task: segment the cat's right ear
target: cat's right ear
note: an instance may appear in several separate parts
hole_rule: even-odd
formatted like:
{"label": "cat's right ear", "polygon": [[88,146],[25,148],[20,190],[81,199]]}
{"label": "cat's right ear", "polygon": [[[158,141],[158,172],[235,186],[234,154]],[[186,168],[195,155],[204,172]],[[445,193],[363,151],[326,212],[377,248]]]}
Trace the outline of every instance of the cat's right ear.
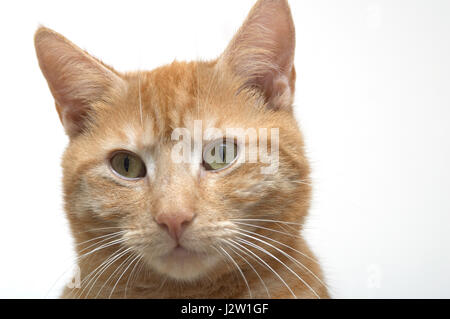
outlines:
{"label": "cat's right ear", "polygon": [[99,101],[108,102],[112,94],[124,87],[124,83],[119,74],[82,50],[61,35],[45,27],[40,27],[37,31],[34,38],[36,51],[40,67],[48,83],[51,92],[55,100],[57,110],[66,132],[71,138],[76,136],[85,129],[88,118],[92,111],[92,106]]}

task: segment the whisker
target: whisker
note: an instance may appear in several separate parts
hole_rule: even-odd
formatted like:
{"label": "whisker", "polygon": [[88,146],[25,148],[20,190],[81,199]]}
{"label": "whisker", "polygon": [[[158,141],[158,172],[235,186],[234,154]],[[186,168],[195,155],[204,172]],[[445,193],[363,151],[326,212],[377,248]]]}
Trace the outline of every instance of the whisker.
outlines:
{"label": "whisker", "polygon": [[[123,268],[121,267],[133,257],[133,255],[129,255],[131,256],[128,256],[117,266],[107,279],[107,280],[104,281],[102,286],[101,287],[97,292],[95,299],[98,297],[103,289],[107,284],[114,276],[114,275]],[[116,260],[116,261],[123,257],[123,256],[127,254],[123,254],[121,257]],[[110,290],[111,294],[113,293],[113,290]],[[110,294],[109,298],[109,300],[111,296]]]}
{"label": "whisker", "polygon": [[79,246],[95,240],[97,239],[104,238],[106,237],[115,235],[116,234],[123,233],[126,231],[117,231],[119,232],[115,232],[99,236],[93,238],[76,244],[75,246]]}
{"label": "whisker", "polygon": [[[108,298],[108,299],[112,299],[111,298],[116,287],[120,281],[123,276],[129,268],[133,263],[136,260],[141,257],[138,255],[134,255],[132,254],[126,259],[124,263],[132,258],[132,261],[131,261],[119,277],[115,284],[114,285],[112,289]],[[135,258],[133,259],[133,255]],[[118,270],[120,266],[121,267],[120,265],[118,268]]]}
{"label": "whisker", "polygon": [[[118,260],[132,249],[131,247],[128,248],[119,253],[114,257],[99,270],[97,272],[92,278],[86,286],[87,288],[90,284],[90,288],[87,293],[85,297],[86,298],[88,297],[91,291],[94,287],[99,278],[101,277],[104,272]],[[96,298],[99,295],[97,294]]]}
{"label": "whisker", "polygon": [[[71,266],[67,267],[68,268],[64,271],[62,273],[55,281],[51,287],[49,289],[46,294],[46,297],[49,293],[61,278],[71,269],[73,269],[73,264],[76,264],[83,259],[87,257],[92,253],[102,249],[111,246],[106,244],[104,245],[106,246],[102,246],[95,248],[91,251],[87,253],[81,255],[71,260]],[[80,253],[88,249],[89,248],[94,247],[101,244],[102,243],[115,237],[119,235],[115,233],[111,234],[103,235],[86,241],[78,244],[76,246],[84,244],[93,240],[108,236],[108,238],[99,241],[95,243],[90,245],[79,252]]]}
{"label": "whisker", "polygon": [[295,183],[302,184],[310,186],[312,186],[312,183],[307,181],[308,180],[290,180],[289,182]]}
{"label": "whisker", "polygon": [[[261,277],[260,275],[250,262],[244,257],[233,249],[233,247],[230,247],[231,250],[236,254],[250,266],[257,276],[263,285],[266,291],[269,298],[271,298],[271,296],[267,287],[264,281]],[[248,255],[248,253],[228,242],[226,242],[228,245],[233,246],[239,251],[254,259],[254,258]]]}
{"label": "whisker", "polygon": [[142,128],[144,127],[143,122],[143,113],[142,106],[141,89],[141,74],[139,71],[138,78],[138,90],[139,104],[140,116],[140,120]]}
{"label": "whisker", "polygon": [[251,227],[262,229],[270,231],[292,237],[301,239],[303,238],[299,235],[296,235],[288,233],[270,228],[247,223],[237,222],[236,221],[233,223],[246,226]]}
{"label": "whisker", "polygon": [[77,260],[79,260],[88,256],[100,250],[102,250],[111,246],[125,242],[125,239],[121,238],[117,239],[102,245],[99,247],[95,248],[92,250],[78,257]]}
{"label": "whisker", "polygon": [[235,241],[231,239],[228,240],[234,243],[250,253],[251,254],[256,258],[261,261],[264,265],[274,273],[286,287],[293,296],[296,300],[297,298],[297,297],[294,293],[290,287],[280,275],[269,265],[261,258],[253,252],[244,246]]}
{"label": "whisker", "polygon": [[[317,264],[319,264],[319,262],[306,254],[292,247],[281,242],[266,236],[247,230],[241,228],[237,228],[241,231],[259,236],[260,237],[264,238],[279,244],[296,252],[300,254],[311,261]],[[236,229],[235,229],[231,229],[229,230],[236,231]]]}
{"label": "whisker", "polygon": [[[102,237],[108,237],[104,239],[96,242],[82,249],[79,253],[81,253],[87,250],[91,247],[95,246],[99,244],[112,239],[116,237],[118,237],[125,233],[125,231],[117,233],[116,233],[100,236],[94,239],[98,239]],[[77,245],[77,246],[88,243],[90,240],[85,242],[84,242]]]}
{"label": "whisker", "polygon": [[168,279],[168,277],[166,276],[157,290],[158,292],[163,288],[166,283]]}
{"label": "whisker", "polygon": [[[82,280],[81,285],[82,286],[86,283],[85,287],[81,289],[80,294],[79,292],[78,297],[81,297],[86,289],[90,286],[90,284],[95,278],[98,274],[107,264],[115,258],[122,252],[125,247],[120,247],[115,251],[108,257],[98,266],[92,271]],[[89,293],[85,296],[86,297],[87,297]]]}
{"label": "whisker", "polygon": [[107,230],[109,231],[111,229],[123,229],[123,227],[116,226],[114,227],[110,227],[94,228],[90,229],[74,233],[75,234],[80,234],[89,232],[93,232],[103,230]]}
{"label": "whisker", "polygon": [[[232,221],[238,221],[242,222],[244,221],[261,222],[266,223],[264,222],[271,223],[275,223],[278,227],[287,232],[290,231],[294,232],[299,233],[300,229],[296,228],[295,227],[295,226],[299,226],[303,229],[307,228],[307,225],[305,223],[301,223],[286,221],[272,219],[262,218],[256,218],[259,216],[253,216],[253,218],[241,219],[229,219]],[[286,230],[285,227],[289,228],[289,230]],[[263,217],[267,217],[267,215],[265,216],[261,216]]]}
{"label": "whisker", "polygon": [[297,225],[302,226],[305,224],[301,223],[291,222],[278,220],[268,219],[258,219],[252,218],[250,219],[229,219],[232,221],[255,221],[268,222],[285,224],[292,225]]}
{"label": "whisker", "polygon": [[127,280],[125,287],[124,294],[124,298],[128,297],[127,296],[127,291],[128,285],[130,281],[130,280],[133,276],[135,271],[137,268],[137,267],[142,260],[143,256],[141,255],[139,256],[138,254],[139,258],[138,260],[135,264],[135,265],[131,271],[131,272]]}
{"label": "whisker", "polygon": [[[107,258],[96,268],[92,271],[81,281],[80,286],[82,287],[84,283],[88,280],[93,273],[105,263],[111,258],[117,254],[122,248],[119,248],[115,251]],[[80,290],[77,294],[73,296],[77,298],[80,297],[85,289],[85,288],[81,289]],[[73,290],[70,295],[72,295],[73,294],[75,290]]]}
{"label": "whisker", "polygon": [[219,69],[217,66],[214,68],[214,72],[213,75],[210,79],[208,85],[208,90],[206,96],[206,98],[204,100],[206,105],[209,104],[209,101],[212,88],[216,78],[219,73]]}
{"label": "whisker", "polygon": [[226,256],[213,245],[211,245],[211,249],[212,248],[217,251],[219,256],[223,258],[228,269],[237,279],[238,280],[240,280],[240,278],[235,272],[233,267],[234,265],[230,263],[229,258]]}
{"label": "whisker", "polygon": [[236,267],[240,273],[248,289],[249,294],[250,298],[251,299],[252,299],[252,295],[250,287],[248,282],[242,270],[239,266],[231,256],[223,247],[219,247],[226,255],[232,262]]}
{"label": "whisker", "polygon": [[260,246],[246,240],[239,238],[237,240],[250,246],[261,251],[262,252],[268,255],[277,261],[281,264],[289,271],[301,281],[305,286],[309,288],[314,295],[319,299],[320,299],[320,297],[310,285],[305,282],[303,278],[302,278],[288,266],[278,258],[269,252],[265,249],[261,247]]}
{"label": "whisker", "polygon": [[[149,270],[149,269],[145,267],[146,265],[146,263],[141,261],[143,261],[143,259],[140,259],[141,263],[136,273],[143,273],[144,278],[148,276]],[[133,278],[132,284],[134,284],[138,278],[137,275]]]}
{"label": "whisker", "polygon": [[281,229],[282,231],[289,232],[299,233],[299,229],[295,229],[293,225],[283,224],[276,223],[275,225]]}
{"label": "whisker", "polygon": [[[324,282],[307,267],[302,263],[293,257],[282,250],[271,244],[265,241],[255,237],[238,231],[239,234],[240,232],[240,235],[248,237],[258,241],[271,247],[275,249],[287,257],[292,261],[306,270],[320,283],[325,287],[327,287]],[[299,252],[296,250],[295,250],[295,251]]]}

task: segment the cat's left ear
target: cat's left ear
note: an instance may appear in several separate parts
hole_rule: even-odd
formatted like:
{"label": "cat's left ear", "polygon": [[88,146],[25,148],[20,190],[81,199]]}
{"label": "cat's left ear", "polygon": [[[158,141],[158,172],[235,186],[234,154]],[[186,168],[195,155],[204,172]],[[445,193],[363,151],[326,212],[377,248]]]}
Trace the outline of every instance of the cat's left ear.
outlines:
{"label": "cat's left ear", "polygon": [[264,96],[269,107],[275,109],[290,109],[293,101],[295,86],[294,52],[295,48],[295,30],[289,6],[286,0],[259,0],[251,10],[246,20],[233,39],[219,60],[219,65],[225,65],[244,80],[244,87],[259,89]]}

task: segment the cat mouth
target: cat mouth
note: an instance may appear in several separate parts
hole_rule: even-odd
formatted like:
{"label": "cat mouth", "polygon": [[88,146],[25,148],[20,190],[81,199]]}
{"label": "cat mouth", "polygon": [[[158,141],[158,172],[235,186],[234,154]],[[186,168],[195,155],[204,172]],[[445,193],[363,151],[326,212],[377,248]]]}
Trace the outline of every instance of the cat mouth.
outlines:
{"label": "cat mouth", "polygon": [[174,261],[179,261],[190,260],[199,258],[200,256],[204,254],[191,250],[187,249],[184,247],[180,245],[178,245],[167,253],[163,258],[167,261],[173,260]]}
{"label": "cat mouth", "polygon": [[212,268],[218,263],[218,259],[213,256],[206,251],[200,250],[194,250],[181,245],[177,245],[167,249],[165,253],[156,258],[151,258],[150,263],[157,271],[173,279],[180,280],[193,280],[202,277],[205,273],[207,271]]}

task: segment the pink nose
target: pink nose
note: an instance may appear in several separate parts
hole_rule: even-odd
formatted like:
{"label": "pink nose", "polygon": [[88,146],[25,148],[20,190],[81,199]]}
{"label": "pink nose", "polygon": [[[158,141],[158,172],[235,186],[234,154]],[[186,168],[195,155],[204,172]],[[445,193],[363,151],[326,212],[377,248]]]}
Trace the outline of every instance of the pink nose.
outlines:
{"label": "pink nose", "polygon": [[157,215],[155,219],[157,223],[163,226],[166,226],[169,233],[171,237],[178,241],[184,229],[187,225],[194,217],[194,213],[190,212],[184,212],[168,213],[161,213]]}

